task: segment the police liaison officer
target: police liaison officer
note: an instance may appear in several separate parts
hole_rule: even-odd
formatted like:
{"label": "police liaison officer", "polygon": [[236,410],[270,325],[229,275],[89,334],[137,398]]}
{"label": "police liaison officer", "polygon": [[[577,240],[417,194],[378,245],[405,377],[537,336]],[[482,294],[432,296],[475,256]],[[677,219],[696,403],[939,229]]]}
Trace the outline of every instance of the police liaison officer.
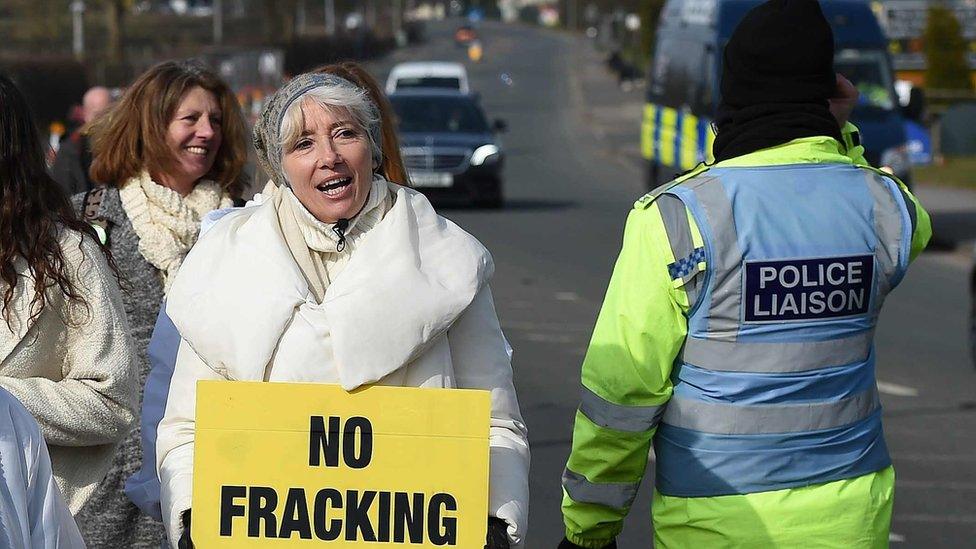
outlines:
{"label": "police liaison officer", "polygon": [[834,38],[816,0],[771,0],[748,13],[725,48],[714,165],[705,165],[638,200],[628,218],[623,245],[582,369],[582,400],[576,417],[572,451],[562,478],[566,538],[559,547],[612,548],[643,476],[652,441],[656,455],[656,489],[652,505],[656,547],[797,547],[813,542],[819,547],[857,548],[887,547],[895,478],[882,432],[872,336],[885,296],[897,285],[932,233],[928,215],[900,181],[867,165],[854,127],[846,121],[858,94],[851,84],[833,72]]}

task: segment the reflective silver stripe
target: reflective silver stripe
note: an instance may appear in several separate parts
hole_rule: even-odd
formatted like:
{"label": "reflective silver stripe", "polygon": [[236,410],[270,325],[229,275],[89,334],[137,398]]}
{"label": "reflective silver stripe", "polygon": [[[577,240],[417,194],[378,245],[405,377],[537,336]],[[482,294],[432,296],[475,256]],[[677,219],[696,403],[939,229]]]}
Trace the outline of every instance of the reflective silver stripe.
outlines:
{"label": "reflective silver stripe", "polygon": [[[693,238],[685,204],[677,196],[665,194],[658,201],[659,208],[675,262],[690,257],[696,249]],[[682,277],[682,287],[686,293],[689,305],[693,306],[698,300],[704,277],[698,276],[701,272],[696,264],[688,275]]]}
{"label": "reflective silver stripe", "polygon": [[611,403],[583,386],[581,393],[580,411],[595,424],[607,428],[630,432],[645,432],[656,427],[664,410],[665,406],[627,406]]}
{"label": "reflective silver stripe", "polygon": [[674,195],[665,195],[658,199],[658,205],[675,262],[676,261],[689,257],[695,249],[684,203]]}
{"label": "reflective silver stripe", "polygon": [[747,435],[804,432],[836,428],[854,423],[868,416],[880,407],[880,401],[876,386],[871,389],[833,402],[819,402],[776,405],[737,405],[707,402],[674,396],[670,402],[663,420],[665,424],[701,432],[730,435],[742,434]]}
{"label": "reflective silver stripe", "polygon": [[618,509],[628,509],[635,498],[639,487],[639,483],[592,483],[583,476],[565,468],[562,477],[562,485],[571,499],[576,502],[601,505]]}
{"label": "reflective silver stripe", "polygon": [[687,338],[681,356],[682,362],[704,369],[718,371],[761,373],[786,373],[806,371],[852,364],[866,360],[871,352],[873,340],[873,330],[868,330],[849,337],[834,340],[779,343],[754,342],[744,343]]}
{"label": "reflective silver stripe", "polygon": [[[882,297],[890,291],[890,284],[896,272],[903,241],[901,209],[882,177],[874,172],[866,171],[865,176],[874,201],[873,215],[874,219],[876,236],[878,240],[875,256],[878,260],[883,276],[880,280],[879,290]],[[876,308],[880,307],[880,300],[874,300]]]}
{"label": "reflective silver stripe", "polygon": [[739,329],[742,280],[742,264],[743,258],[738,243],[731,203],[724,187],[718,178],[710,177],[688,182],[686,186],[694,192],[705,214],[712,238],[711,251],[714,256],[709,258],[712,275],[708,330],[710,338],[726,341],[735,341]]}

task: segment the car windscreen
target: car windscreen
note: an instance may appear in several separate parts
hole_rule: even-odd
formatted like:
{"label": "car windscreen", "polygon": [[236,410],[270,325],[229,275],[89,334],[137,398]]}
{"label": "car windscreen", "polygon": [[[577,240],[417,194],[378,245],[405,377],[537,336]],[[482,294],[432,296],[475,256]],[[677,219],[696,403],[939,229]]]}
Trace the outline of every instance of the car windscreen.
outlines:
{"label": "car windscreen", "polygon": [[455,77],[406,77],[396,79],[396,89],[411,88],[440,88],[460,90],[460,80]]}
{"label": "car windscreen", "polygon": [[897,104],[894,94],[892,75],[884,52],[880,50],[868,50],[846,49],[838,52],[835,58],[835,70],[851,81],[860,93],[857,108],[871,108],[889,111],[894,109]]}
{"label": "car windscreen", "polygon": [[390,98],[398,118],[400,132],[427,133],[485,133],[489,131],[488,124],[482,111],[474,101],[466,97],[408,96],[394,96]]}

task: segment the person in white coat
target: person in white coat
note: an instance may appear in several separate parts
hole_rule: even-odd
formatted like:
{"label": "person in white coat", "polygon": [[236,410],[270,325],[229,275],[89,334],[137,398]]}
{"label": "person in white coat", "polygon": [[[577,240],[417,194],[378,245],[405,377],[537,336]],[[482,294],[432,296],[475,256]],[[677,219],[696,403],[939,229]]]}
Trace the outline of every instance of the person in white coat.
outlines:
{"label": "person in white coat", "polygon": [[133,346],[116,270],[92,227],[77,216],[59,186],[46,171],[44,150],[25,96],[7,76],[0,75],[0,296],[0,387],[12,394],[35,418],[49,447],[54,476],[72,514],[79,514],[105,476],[118,443],[132,427],[137,397]]}
{"label": "person in white coat", "polygon": [[253,132],[260,162],[279,187],[259,205],[228,213],[202,236],[184,262],[167,299],[166,311],[179,333],[180,342],[164,414],[158,426],[156,450],[163,518],[173,547],[191,546],[187,527],[191,500],[196,382],[200,379],[335,383],[350,391],[369,384],[398,386],[483,389],[491,392],[490,463],[488,548],[523,547],[527,527],[529,447],[513,384],[510,349],[500,328],[488,282],[494,269],[490,253],[473,237],[436,213],[422,194],[386,180],[379,171],[382,161],[380,111],[365,89],[333,74],[303,74],[290,81],[270,99]]}
{"label": "person in white coat", "polygon": [[85,549],[85,543],[56,483],[47,447],[38,424],[24,406],[7,391],[0,389],[0,483],[3,487],[0,491],[0,547],[32,549]]}

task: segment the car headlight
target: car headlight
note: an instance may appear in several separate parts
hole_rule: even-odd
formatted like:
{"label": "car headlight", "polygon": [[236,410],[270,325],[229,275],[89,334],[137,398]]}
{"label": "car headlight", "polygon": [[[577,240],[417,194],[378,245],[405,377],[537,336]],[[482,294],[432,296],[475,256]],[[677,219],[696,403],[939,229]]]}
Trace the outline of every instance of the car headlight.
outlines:
{"label": "car headlight", "polygon": [[911,169],[911,163],[907,146],[903,145],[886,149],[882,154],[880,158],[880,167],[887,167],[891,169],[894,175],[900,179],[904,179],[909,173]]}
{"label": "car headlight", "polygon": [[479,147],[473,152],[470,161],[471,165],[478,166],[483,165],[481,164],[496,162],[500,157],[500,149],[495,145],[491,144],[487,144]]}

